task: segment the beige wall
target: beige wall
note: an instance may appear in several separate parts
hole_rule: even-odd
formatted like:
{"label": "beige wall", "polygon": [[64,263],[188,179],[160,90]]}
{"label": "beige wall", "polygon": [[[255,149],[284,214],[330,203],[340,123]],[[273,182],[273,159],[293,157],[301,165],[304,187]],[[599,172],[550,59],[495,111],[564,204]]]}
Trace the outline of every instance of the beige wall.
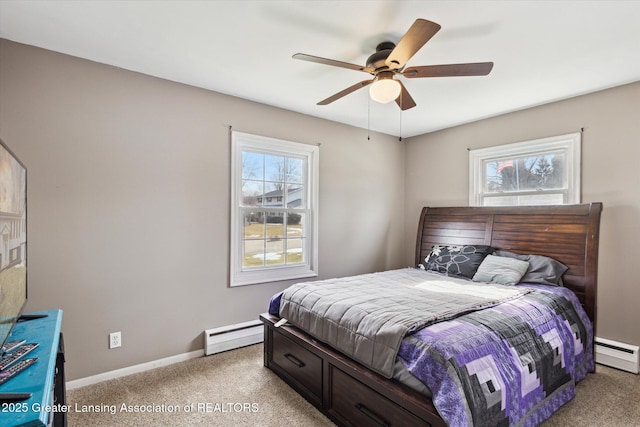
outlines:
{"label": "beige wall", "polygon": [[405,254],[407,261],[413,260],[413,242],[415,238],[417,220],[421,206],[468,205],[468,149],[478,148],[575,132],[585,129],[582,138],[582,202],[603,202],[604,206],[601,222],[598,285],[598,310],[597,335],[603,337],[636,345],[640,344],[640,279],[635,265],[639,254],[640,228],[640,82],[631,84],[473,123],[409,139],[405,143],[406,172],[405,177]]}
{"label": "beige wall", "polygon": [[[228,288],[230,159],[228,127],[246,132],[307,143],[320,143],[320,221],[319,262],[321,279],[399,267],[403,263],[404,233],[403,175],[404,147],[396,138],[375,133],[368,142],[367,131],[19,44],[2,40],[0,44],[0,136],[28,167],[29,297],[27,311],[62,308],[67,360],[67,374],[71,380],[203,348],[202,330],[255,319],[267,309],[269,297],[287,285],[283,283]],[[108,351],[108,332],[122,331],[123,348]]]}

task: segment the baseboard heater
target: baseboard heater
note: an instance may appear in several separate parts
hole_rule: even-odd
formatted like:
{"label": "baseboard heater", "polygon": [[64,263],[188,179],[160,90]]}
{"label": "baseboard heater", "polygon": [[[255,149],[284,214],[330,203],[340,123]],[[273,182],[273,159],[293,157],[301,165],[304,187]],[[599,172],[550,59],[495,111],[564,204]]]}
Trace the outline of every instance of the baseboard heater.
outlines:
{"label": "baseboard heater", "polygon": [[602,338],[596,336],[595,343],[595,359],[597,363],[638,374],[640,369],[639,347]]}
{"label": "baseboard heater", "polygon": [[209,355],[258,343],[263,341],[264,329],[262,322],[257,320],[210,329],[204,331],[204,339],[205,355]]}

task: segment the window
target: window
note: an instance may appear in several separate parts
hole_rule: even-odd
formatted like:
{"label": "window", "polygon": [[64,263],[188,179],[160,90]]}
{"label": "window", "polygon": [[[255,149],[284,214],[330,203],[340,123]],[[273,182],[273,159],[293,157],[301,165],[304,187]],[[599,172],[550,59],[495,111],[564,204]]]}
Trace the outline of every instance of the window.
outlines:
{"label": "window", "polygon": [[231,265],[231,286],[235,286],[306,277],[317,276],[317,254],[318,164],[319,148],[315,146],[236,132],[232,132]]}
{"label": "window", "polygon": [[571,134],[509,144],[470,151],[470,177],[469,202],[470,206],[542,205],[580,203],[580,153],[581,133]]}

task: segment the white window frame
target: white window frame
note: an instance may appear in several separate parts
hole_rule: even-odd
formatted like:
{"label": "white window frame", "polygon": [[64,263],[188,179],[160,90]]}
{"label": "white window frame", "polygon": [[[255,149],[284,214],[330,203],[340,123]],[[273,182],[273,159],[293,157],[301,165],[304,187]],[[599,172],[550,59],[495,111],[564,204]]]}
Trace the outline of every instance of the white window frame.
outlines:
{"label": "white window frame", "polygon": [[[314,277],[318,275],[318,217],[319,151],[318,146],[232,131],[231,136],[231,222],[230,245],[230,287],[302,278]],[[290,265],[272,265],[260,267],[243,268],[242,240],[243,226],[243,212],[247,209],[255,210],[255,207],[247,208],[241,206],[242,188],[242,151],[250,151],[283,156],[303,158],[306,162],[305,169],[305,198],[308,202],[307,208],[300,210],[305,213],[304,229],[308,234],[304,241],[305,263]]]}
{"label": "white window frame", "polygon": [[[534,155],[547,152],[562,150],[565,156],[565,177],[567,185],[564,191],[564,204],[575,204],[580,203],[581,183],[580,179],[581,149],[581,132],[568,134],[502,145],[479,149],[469,150],[469,206],[482,206],[484,197],[483,191],[484,185],[485,161],[497,161],[521,156]],[[519,192],[512,195],[524,195],[531,192]]]}

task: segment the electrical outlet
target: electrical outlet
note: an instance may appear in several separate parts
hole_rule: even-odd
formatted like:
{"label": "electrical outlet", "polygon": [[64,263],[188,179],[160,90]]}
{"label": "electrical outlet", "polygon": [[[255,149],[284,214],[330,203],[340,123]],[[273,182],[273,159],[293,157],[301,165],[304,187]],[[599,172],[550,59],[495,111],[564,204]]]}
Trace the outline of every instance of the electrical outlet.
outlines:
{"label": "electrical outlet", "polygon": [[118,348],[116,347],[121,347],[122,343],[121,338],[121,332],[114,332],[109,334],[109,349]]}

